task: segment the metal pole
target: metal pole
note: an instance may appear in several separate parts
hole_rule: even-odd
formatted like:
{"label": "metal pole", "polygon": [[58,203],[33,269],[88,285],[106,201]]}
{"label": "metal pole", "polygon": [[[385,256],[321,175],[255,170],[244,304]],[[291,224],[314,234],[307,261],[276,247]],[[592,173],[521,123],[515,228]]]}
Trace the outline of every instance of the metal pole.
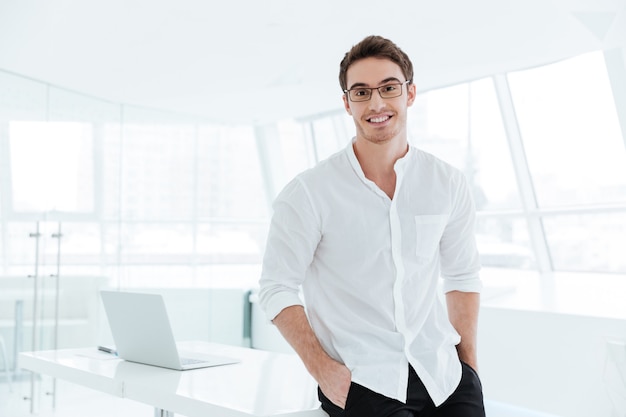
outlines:
{"label": "metal pole", "polygon": [[[35,248],[35,256],[34,275],[29,276],[29,278],[33,278],[33,304],[32,327],[32,349],[34,352],[37,348],[37,332],[38,310],[38,286],[39,264],[39,250],[40,228],[38,220],[36,223],[36,232],[29,234],[29,237],[36,239]],[[35,373],[31,371],[31,391],[30,398],[31,404],[30,408],[31,414],[35,412]]]}
{"label": "metal pole", "polygon": [[[58,224],[58,230],[56,234],[52,234],[51,237],[57,239],[57,245],[56,274],[50,275],[56,279],[55,286],[55,304],[54,309],[55,313],[54,322],[53,345],[54,350],[58,349],[59,318],[60,276],[60,267],[61,245],[61,240],[62,236],[61,229],[61,221]],[[52,384],[52,391],[47,394],[52,395],[52,407],[54,411],[56,408],[56,387],[57,379],[53,377]]]}

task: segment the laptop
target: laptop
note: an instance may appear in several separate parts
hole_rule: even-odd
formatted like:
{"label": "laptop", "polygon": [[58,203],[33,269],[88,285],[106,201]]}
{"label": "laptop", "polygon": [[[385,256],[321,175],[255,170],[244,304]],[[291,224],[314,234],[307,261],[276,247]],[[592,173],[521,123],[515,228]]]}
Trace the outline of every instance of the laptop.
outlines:
{"label": "laptop", "polygon": [[238,363],[237,359],[217,355],[192,352],[179,354],[162,296],[158,294],[152,294],[110,291],[101,291],[101,296],[119,358],[129,361],[178,370],[186,370]]}

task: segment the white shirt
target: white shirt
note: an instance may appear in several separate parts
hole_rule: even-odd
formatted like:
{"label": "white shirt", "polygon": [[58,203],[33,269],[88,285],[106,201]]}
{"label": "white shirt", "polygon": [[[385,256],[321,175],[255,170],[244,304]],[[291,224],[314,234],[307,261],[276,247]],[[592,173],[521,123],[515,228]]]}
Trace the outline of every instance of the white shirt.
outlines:
{"label": "white shirt", "polygon": [[[290,305],[305,305],[309,321],[322,346],[331,357],[347,366],[352,371],[352,381],[388,397],[406,402],[409,363],[414,368],[437,406],[453,393],[461,379],[461,366],[455,346],[461,339],[449,321],[444,299],[439,284],[439,275],[443,277],[443,291],[480,292],[479,259],[474,236],[474,206],[468,186],[461,172],[431,155],[412,147],[394,166],[397,177],[394,196],[391,200],[376,184],[366,178],[350,143],[347,148],[299,175],[286,186],[275,201],[260,283],[260,303],[270,320]],[[298,297],[301,288],[306,303]]]}

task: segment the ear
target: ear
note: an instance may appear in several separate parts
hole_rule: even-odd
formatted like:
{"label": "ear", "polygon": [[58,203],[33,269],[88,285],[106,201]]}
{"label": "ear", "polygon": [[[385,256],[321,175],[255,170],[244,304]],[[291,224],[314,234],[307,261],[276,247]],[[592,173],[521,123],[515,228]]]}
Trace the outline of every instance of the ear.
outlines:
{"label": "ear", "polygon": [[350,108],[350,104],[348,99],[345,93],[344,95],[343,93],[342,97],[344,105],[344,107],[346,110],[348,114],[352,116],[352,113]]}
{"label": "ear", "polygon": [[411,84],[407,86],[407,106],[411,106],[414,102],[417,94],[416,89],[415,83],[411,83]]}

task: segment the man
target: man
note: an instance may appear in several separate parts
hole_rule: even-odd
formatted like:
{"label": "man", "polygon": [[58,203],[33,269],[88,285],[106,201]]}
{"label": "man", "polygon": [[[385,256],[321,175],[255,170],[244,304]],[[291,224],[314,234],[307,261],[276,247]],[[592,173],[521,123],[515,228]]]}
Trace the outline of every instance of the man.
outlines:
{"label": "man", "polygon": [[[476,332],[481,282],[478,274],[480,267],[474,236],[474,207],[466,181],[459,171],[407,143],[407,110],[416,98],[412,64],[407,55],[389,40],[371,35],[353,47],[341,61],[339,77],[346,111],[353,117],[357,134],[347,148],[296,177],[276,198],[260,283],[260,301],[267,314],[299,356],[318,383],[321,406],[332,417],[438,416],[453,417],[484,416],[481,386],[477,375]],[[440,274],[443,278],[445,302],[438,284]],[[299,296],[300,288],[306,301],[306,311]]]}

